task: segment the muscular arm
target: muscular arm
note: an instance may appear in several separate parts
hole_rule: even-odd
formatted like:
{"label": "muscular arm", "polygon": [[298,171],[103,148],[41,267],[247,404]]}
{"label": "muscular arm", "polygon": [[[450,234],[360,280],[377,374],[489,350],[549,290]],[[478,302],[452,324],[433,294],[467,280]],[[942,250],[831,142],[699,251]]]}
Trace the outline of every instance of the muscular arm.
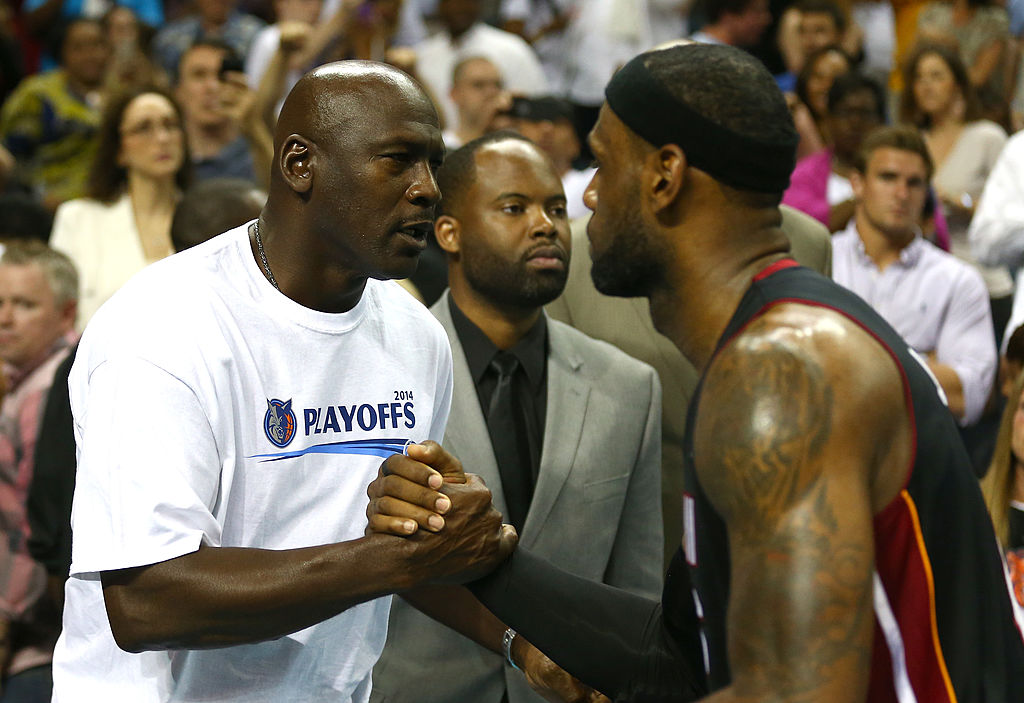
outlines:
{"label": "muscular arm", "polygon": [[[880,457],[888,457],[893,443],[879,416],[891,419],[901,411],[900,386],[890,361],[862,334],[820,332],[798,324],[786,326],[760,319],[717,358],[709,371],[696,423],[696,465],[701,484],[728,528],[732,576],[727,626],[732,683],[709,701],[864,701],[872,644],[873,495],[872,478]],[[879,372],[896,388],[876,391]]]}

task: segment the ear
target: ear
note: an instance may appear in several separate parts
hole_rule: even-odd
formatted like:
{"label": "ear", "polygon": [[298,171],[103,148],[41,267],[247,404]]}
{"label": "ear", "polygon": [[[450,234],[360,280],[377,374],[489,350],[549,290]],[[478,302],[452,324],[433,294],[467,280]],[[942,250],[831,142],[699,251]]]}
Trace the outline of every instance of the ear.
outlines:
{"label": "ear", "polygon": [[434,231],[435,237],[439,245],[446,253],[455,254],[460,251],[461,239],[461,227],[459,221],[455,218],[449,215],[442,215],[436,219],[434,226]]}
{"label": "ear", "polygon": [[655,213],[659,212],[669,207],[676,201],[686,182],[687,159],[680,146],[669,144],[658,148],[652,151],[644,161],[644,182],[646,186],[647,194],[651,199]]}
{"label": "ear", "polygon": [[862,196],[865,184],[864,179],[861,173],[855,169],[853,169],[850,174],[849,178],[854,194],[855,198],[858,202],[862,200]]}
{"label": "ear", "polygon": [[77,318],[78,304],[78,300],[68,300],[61,305],[60,316],[61,325],[65,333],[74,329]]}
{"label": "ear", "polygon": [[306,193],[312,188],[313,178],[313,150],[307,139],[297,134],[291,134],[285,139],[279,156],[278,163],[284,179],[293,190],[298,193]]}

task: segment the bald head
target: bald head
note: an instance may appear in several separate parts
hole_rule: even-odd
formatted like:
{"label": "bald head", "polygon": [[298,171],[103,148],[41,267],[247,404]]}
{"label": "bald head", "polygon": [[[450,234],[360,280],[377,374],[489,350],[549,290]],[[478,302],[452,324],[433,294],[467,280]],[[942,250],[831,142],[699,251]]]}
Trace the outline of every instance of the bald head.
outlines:
{"label": "bald head", "polygon": [[431,102],[420,86],[407,74],[389,65],[377,62],[349,60],[325,64],[304,75],[287,96],[278,120],[275,136],[275,153],[289,134],[300,134],[317,142],[336,136],[339,128],[345,129],[354,121],[373,121],[400,103],[427,112],[437,121],[436,112]]}

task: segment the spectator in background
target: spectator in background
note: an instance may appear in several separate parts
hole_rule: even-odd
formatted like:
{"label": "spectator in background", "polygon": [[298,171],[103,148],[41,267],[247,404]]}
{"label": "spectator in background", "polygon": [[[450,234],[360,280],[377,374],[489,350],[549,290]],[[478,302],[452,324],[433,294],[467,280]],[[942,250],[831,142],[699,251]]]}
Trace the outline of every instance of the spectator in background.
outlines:
{"label": "spectator in background", "polygon": [[138,18],[149,26],[155,28],[159,27],[164,23],[163,3],[159,0],[24,0],[22,8],[27,26],[35,34],[42,35],[61,19],[68,20],[84,17],[94,19],[98,19],[109,13],[116,7],[123,7],[129,10]]}
{"label": "spectator in background", "polygon": [[884,89],[875,81],[856,72],[850,72],[837,78],[828,92],[826,128],[831,137],[831,145],[826,149],[800,160],[792,174],[789,188],[783,196],[783,202],[816,218],[834,232],[845,228],[854,212],[854,194],[849,178],[864,138],[873,130],[886,122]]}
{"label": "spectator in background", "polygon": [[276,22],[262,29],[255,38],[245,59],[245,73],[251,89],[258,90],[265,75],[276,85],[266,88],[272,95],[274,109],[273,116],[275,120],[285,96],[300,78],[306,67],[293,65],[293,56],[303,47],[320,15],[323,4],[322,0],[277,0],[273,3]]}
{"label": "spectator in background", "polygon": [[1010,314],[1013,285],[1008,272],[1002,267],[988,267],[978,264],[971,254],[967,239],[967,230],[978,198],[1006,140],[1006,133],[995,123],[980,118],[980,110],[965,68],[956,52],[942,44],[921,44],[910,56],[904,70],[904,90],[900,106],[902,121],[914,125],[921,130],[935,169],[933,183],[949,227],[952,252],[981,270],[992,302],[993,317],[997,327],[1002,328]]}
{"label": "spectator in background", "polygon": [[453,70],[460,57],[481,56],[488,58],[497,66],[505,80],[505,87],[515,94],[538,95],[547,91],[546,79],[538,58],[531,48],[521,37],[485,24],[480,20],[481,8],[480,0],[440,0],[437,11],[444,29],[416,46],[416,73],[428,89],[436,102],[444,127],[457,123],[457,111],[450,95]]}
{"label": "spectator in background", "polygon": [[110,53],[101,22],[89,19],[74,19],[57,29],[53,38],[61,60],[61,68],[26,78],[0,109],[0,138],[19,164],[19,170],[26,183],[49,208],[55,209],[60,203],[84,194],[88,170],[96,150],[96,134],[100,119],[101,90],[106,73]]}
{"label": "spectator in background", "polygon": [[813,133],[801,133],[801,141],[818,141],[823,144],[832,143],[825,120],[828,110],[828,95],[832,85],[836,78],[853,70],[853,59],[838,45],[830,45],[812,53],[796,79],[796,95],[800,102],[809,110],[813,123],[807,126],[809,130],[813,127]]}
{"label": "spectator in background", "polygon": [[244,59],[256,36],[267,24],[256,17],[239,12],[235,8],[236,0],[195,0],[196,13],[165,25],[154,38],[153,51],[156,62],[170,75],[178,75],[180,62],[184,54],[199,40],[209,38],[218,38]]}
{"label": "spectator in background", "polygon": [[74,340],[73,329],[76,314],[77,278],[70,260],[38,241],[9,242],[0,256],[0,357],[4,364],[4,381],[7,389],[0,407],[0,530],[4,547],[0,552],[0,654],[3,676],[0,700],[22,703],[49,702],[52,688],[51,660],[60,625],[60,613],[47,595],[45,571],[28,553],[27,540],[29,533],[26,506],[43,403],[58,365],[62,362]]}
{"label": "spectator in background", "polygon": [[958,51],[971,85],[975,88],[984,108],[992,107],[998,115],[1000,102],[1004,113],[1013,87],[1011,81],[1016,72],[1017,51],[1012,51],[1008,15],[1004,7],[989,0],[936,0],[925,7],[918,18],[918,40],[929,42],[943,42]]}
{"label": "spectator in background", "polygon": [[[1004,343],[1011,332],[1024,323],[1024,289],[1019,272],[1024,261],[1024,133],[1019,133],[1009,138],[991,170],[968,230],[968,237],[971,253],[981,265],[1004,268],[1018,272],[1011,313],[1002,338]],[[997,333],[1003,333],[1003,327],[996,326]]]}
{"label": "spectator in background", "polygon": [[757,44],[764,32],[771,23],[772,17],[767,0],[698,0],[708,22],[701,30],[691,34],[690,38],[695,42],[726,45],[744,48]]}
{"label": "spectator in background", "polygon": [[513,104],[512,116],[514,120],[515,129],[539,146],[551,159],[560,178],[565,192],[567,216],[571,220],[589,215],[589,211],[583,203],[583,194],[595,171],[592,166],[579,170],[574,167],[581,151],[581,146],[572,122],[572,105],[563,99],[552,97],[516,99]]}
{"label": "spectator in background", "polygon": [[925,361],[942,388],[952,414],[961,426],[971,425],[981,417],[994,381],[997,358],[991,319],[983,280],[978,272],[955,257],[936,248],[920,236],[918,227],[933,169],[931,157],[921,136],[911,127],[884,127],[871,134],[864,142],[850,181],[857,199],[854,219],[845,231],[833,237],[833,280],[863,297]]}
{"label": "spectator in background", "polygon": [[146,89],[118,97],[106,110],[100,132],[99,148],[91,170],[88,197],[67,202],[57,210],[51,241],[52,247],[67,254],[76,265],[82,278],[78,326],[83,329],[97,309],[132,276],[146,265],[171,254],[170,225],[175,206],[188,179],[190,166],[182,125],[181,111],[170,95],[156,89]]}
{"label": "spectator in background", "polygon": [[[28,547],[33,557],[45,568],[52,601],[63,609],[63,584],[68,578],[71,559],[71,532],[70,519],[75,482],[76,450],[67,380],[77,351],[76,346],[55,371],[53,383],[46,397],[39,433],[47,438],[47,442],[37,447],[31,484],[28,492],[27,509],[30,532]],[[182,251],[256,218],[266,199],[266,194],[255,189],[250,182],[238,179],[212,179],[188,188],[175,209],[170,235],[176,252]]]}
{"label": "spectator in background", "polygon": [[981,482],[982,492],[1001,545],[1006,552],[1015,595],[1019,604],[1024,607],[1024,392],[1024,374],[1018,374],[1012,384],[999,428],[994,454],[988,471]]}
{"label": "spectator in background", "polygon": [[[249,88],[237,56],[229,46],[218,40],[203,39],[196,42],[181,58],[174,94],[184,113],[185,134],[194,163],[196,181],[217,177],[240,177],[264,186],[268,183],[273,150],[272,136],[253,93]],[[223,71],[224,66],[240,69]]]}
{"label": "spectator in background", "polygon": [[451,90],[449,95],[456,110],[457,119],[443,133],[446,149],[452,151],[492,130],[496,118],[511,107],[509,94],[505,91],[501,72],[493,62],[483,56],[471,56],[458,61],[453,69]]}
{"label": "spectator in background", "polygon": [[579,0],[503,0],[501,4],[502,28],[523,37],[533,48],[539,58],[547,79],[549,92],[560,95],[566,90],[568,77],[566,72],[569,49],[566,31]]}
{"label": "spectator in background", "polygon": [[806,63],[809,56],[818,50],[831,45],[840,45],[852,56],[859,52],[859,31],[847,32],[850,27],[844,10],[832,0],[802,0],[788,9],[781,23],[779,41],[788,69],[785,73],[775,76],[783,92],[794,92],[796,84],[796,77]]}
{"label": "spectator in background", "polygon": [[0,214],[0,241],[32,239],[47,243],[49,240],[54,218],[52,213],[30,194],[18,192],[0,193]]}
{"label": "spectator in background", "polygon": [[106,91],[108,95],[124,92],[151,85],[167,85],[168,77],[149,59],[149,49],[155,29],[140,22],[134,11],[125,6],[118,5],[110,9],[102,18],[112,52],[112,59],[107,72]]}

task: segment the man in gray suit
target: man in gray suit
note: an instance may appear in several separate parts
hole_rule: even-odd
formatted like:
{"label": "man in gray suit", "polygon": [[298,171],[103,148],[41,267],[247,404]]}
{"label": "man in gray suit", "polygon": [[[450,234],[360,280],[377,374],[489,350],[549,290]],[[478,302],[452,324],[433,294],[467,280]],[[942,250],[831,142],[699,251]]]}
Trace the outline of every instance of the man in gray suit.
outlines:
{"label": "man in gray suit", "polygon": [[[480,475],[492,491],[494,504],[519,531],[521,544],[572,573],[650,597],[660,595],[662,535],[660,493],[661,388],[653,368],[544,315],[542,306],[561,294],[568,272],[571,241],[561,182],[550,160],[534,145],[515,133],[497,133],[475,140],[448,157],[437,178],[444,197],[434,233],[448,257],[450,290],[430,309],[446,329],[453,348],[454,392],[444,445],[469,470]],[[547,700],[591,700],[591,694],[493,616],[461,586],[409,593],[393,604],[386,648],[374,671],[372,701],[379,703],[530,703],[543,700],[529,685],[543,691]],[[501,389],[511,390],[514,421],[502,435]],[[518,365],[508,386],[490,365],[511,355]]]}
{"label": "man in gray suit", "polygon": [[[651,365],[659,375],[663,390],[662,495],[666,568],[681,543],[683,521],[682,512],[683,476],[683,438],[689,401],[695,389],[698,377],[697,371],[672,342],[655,329],[646,298],[623,298],[604,295],[595,288],[589,272],[592,265],[586,231],[588,217],[572,221],[573,244],[576,254],[571,260],[569,277],[563,294],[544,308],[550,317],[570,325],[591,337],[609,342],[634,357]],[[831,245],[829,232],[820,222],[795,209],[781,205],[782,229],[790,241],[791,254],[798,262],[827,276],[831,274]]]}

